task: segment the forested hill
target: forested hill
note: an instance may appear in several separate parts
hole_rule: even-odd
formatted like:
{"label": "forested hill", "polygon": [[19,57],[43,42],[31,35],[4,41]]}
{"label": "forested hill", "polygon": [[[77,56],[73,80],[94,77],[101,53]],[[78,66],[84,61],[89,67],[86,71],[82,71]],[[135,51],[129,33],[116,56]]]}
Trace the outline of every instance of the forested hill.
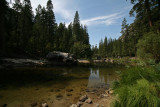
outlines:
{"label": "forested hill", "polygon": [[143,59],[155,59],[156,61],[160,61],[160,0],[131,0],[132,5],[133,3],[133,7],[130,11],[130,16],[135,17],[134,23],[128,24],[126,19],[124,18],[123,22],[122,23],[121,34],[122,34],[120,38],[118,39],[107,38],[107,37],[103,40],[100,41],[99,46],[100,47],[94,46],[92,47],[93,55],[96,56],[98,55],[104,57],[113,57],[138,56]]}
{"label": "forested hill", "polygon": [[100,41],[99,47],[93,45],[91,50],[89,40],[89,35],[87,30],[87,26],[81,25],[79,16],[78,11],[76,11],[73,22],[71,22],[67,27],[64,22],[57,24],[55,18],[53,5],[51,0],[48,0],[45,8],[40,5],[38,5],[35,11],[35,15],[33,12],[30,0],[25,0],[22,4],[18,0],[14,3],[12,8],[10,8],[5,0],[0,0],[0,22],[1,20],[0,29],[1,34],[0,39],[0,49],[1,47],[0,56],[3,57],[12,57],[22,55],[29,55],[39,57],[44,57],[48,52],[55,51],[60,51],[67,52],[75,54],[79,58],[85,58],[101,56],[102,57],[115,57],[138,56],[144,59],[148,58],[151,59],[155,59],[156,61],[160,61],[160,16],[160,0],[130,0],[134,7],[130,11],[130,15],[135,18],[134,23],[128,24],[125,18],[122,22],[121,35],[118,39],[106,38]]}
{"label": "forested hill", "polygon": [[88,31],[87,30],[87,26],[81,25],[80,22],[78,11],[76,11],[73,23],[71,23],[67,26],[63,23],[57,24],[56,21],[53,9],[53,5],[51,0],[48,0],[48,1],[45,8],[40,5],[38,5],[35,11],[35,15],[34,16],[30,0],[24,0],[23,4],[19,0],[15,0],[15,3],[14,3],[12,8],[9,7],[7,1],[5,0],[0,0],[0,22],[1,20],[0,29],[0,34],[1,32],[0,41],[0,48],[1,46],[0,55],[2,57],[6,57],[10,56],[12,57],[16,56],[20,54],[26,54],[39,57],[45,57],[45,55],[49,52],[54,51],[58,51],[69,52],[74,54],[79,58],[86,58],[91,56],[91,51],[90,47]]}

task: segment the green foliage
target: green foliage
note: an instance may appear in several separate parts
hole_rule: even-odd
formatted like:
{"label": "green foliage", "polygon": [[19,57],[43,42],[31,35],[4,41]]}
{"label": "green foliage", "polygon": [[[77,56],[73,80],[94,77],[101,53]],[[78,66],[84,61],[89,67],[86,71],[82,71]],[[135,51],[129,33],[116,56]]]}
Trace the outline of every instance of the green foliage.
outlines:
{"label": "green foliage", "polygon": [[130,68],[123,72],[122,72],[120,81],[117,81],[113,83],[114,94],[118,96],[113,104],[113,105],[117,107],[156,107],[160,106],[160,97],[158,93],[159,93],[160,89],[159,85],[160,83],[160,71],[155,67],[156,68],[151,67],[147,68],[137,67],[134,68]]}
{"label": "green foliage", "polygon": [[138,44],[137,45],[138,49],[137,51],[137,55],[141,58],[146,60],[150,59],[154,59],[158,61],[160,61],[160,48],[159,50],[160,44],[160,33],[148,32],[150,33],[145,34],[143,38],[139,40]]}
{"label": "green foliage", "polygon": [[6,29],[5,23],[7,19],[6,15],[7,16],[6,14],[8,9],[8,5],[6,1],[7,0],[1,0],[0,3],[1,4],[0,9],[0,21],[1,19],[0,30],[1,35],[0,38],[0,50],[1,48],[0,55],[1,58],[1,55],[5,54],[5,49],[6,45],[5,47],[6,36],[6,32],[5,27]]}
{"label": "green foliage", "polygon": [[[135,18],[134,22],[129,25],[128,23],[127,25],[127,20],[124,18],[122,22],[121,35],[118,40],[111,39],[111,41],[106,43],[105,41],[107,41],[105,39],[100,41],[99,44],[99,56],[104,57],[125,57],[127,56],[134,57],[137,55],[144,59],[148,60],[152,59],[157,61],[155,62],[159,62],[160,60],[160,52],[159,54],[160,49],[158,48],[159,46],[159,42],[160,22],[160,0],[129,0],[133,6],[131,10],[130,9],[130,14],[131,16],[135,16]],[[149,39],[150,37],[150,41]]]}
{"label": "green foliage", "polygon": [[[0,40],[2,52],[1,51],[0,55],[6,53],[7,58],[9,55],[8,53],[12,54],[13,53],[17,52],[17,50],[19,50],[23,52],[22,54],[29,53],[27,54],[32,54],[41,57],[45,57],[45,56],[48,52],[55,51],[61,51],[70,53],[71,52],[76,53],[80,53],[79,58],[84,57],[82,58],[86,58],[91,57],[91,53],[89,41],[89,36],[87,28],[87,26],[80,25],[80,21],[78,11],[76,11],[75,17],[73,23],[70,23],[68,27],[63,23],[57,24],[56,23],[53,7],[52,0],[48,0],[45,8],[40,5],[36,8],[36,12],[35,16],[33,15],[32,8],[30,0],[26,0],[22,3],[18,0],[16,0],[14,4],[13,3],[13,8],[9,8],[7,2],[4,0],[1,1],[2,6],[0,10],[2,14],[1,13],[0,19],[2,20],[2,24],[0,26],[0,31],[2,35]],[[81,45],[77,46],[77,43]],[[83,46],[81,47],[78,46]]]}
{"label": "green foliage", "polygon": [[78,58],[89,58],[91,55],[90,49],[90,45],[82,44],[80,42],[76,42],[76,44],[75,42],[72,49],[72,53]]}
{"label": "green foliage", "polygon": [[141,80],[138,80],[136,84],[132,86],[126,86],[122,87],[117,91],[115,92],[118,93],[119,97],[120,100],[115,102],[115,105],[113,106],[120,107],[156,107],[160,106],[160,99],[157,95],[157,90],[155,84],[150,84],[147,80],[143,79],[139,79]]}

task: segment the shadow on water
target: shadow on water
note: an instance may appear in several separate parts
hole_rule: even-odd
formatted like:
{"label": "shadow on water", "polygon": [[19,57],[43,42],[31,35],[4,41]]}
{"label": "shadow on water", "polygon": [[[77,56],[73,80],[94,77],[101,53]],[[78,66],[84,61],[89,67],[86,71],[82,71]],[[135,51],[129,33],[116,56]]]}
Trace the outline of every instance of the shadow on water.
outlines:
{"label": "shadow on water", "polygon": [[[80,79],[88,79],[89,72],[87,75],[87,76],[82,75],[83,72],[85,72],[85,70],[81,68],[66,68],[60,67],[48,68],[42,67],[44,68],[21,68],[6,70],[1,70],[0,73],[0,89],[7,88],[8,86],[11,87],[13,86],[17,88],[19,87],[26,86],[30,85],[28,86],[42,85],[49,86],[57,83],[61,83],[65,82],[65,85],[67,85],[67,82],[71,81],[69,80]],[[75,74],[77,75],[74,75]]]}
{"label": "shadow on water", "polygon": [[[101,67],[97,69],[97,67],[91,67],[94,69],[92,69],[89,67],[67,67],[36,67],[38,68],[33,67],[29,67],[23,68],[25,67],[11,69],[5,70],[1,70],[0,73],[0,90],[7,89],[5,88],[11,87],[15,88],[33,86],[39,85],[44,86],[49,86],[57,84],[63,84],[68,85],[68,82],[73,81],[84,79],[90,82],[88,83],[91,84],[90,81],[93,81],[94,85],[97,82],[96,87],[99,81],[103,87],[104,84],[102,83],[106,80],[104,80],[104,76],[108,78],[110,77],[112,77],[108,75],[114,71],[113,69],[120,69],[123,67],[121,66],[113,65],[109,65],[109,67]],[[101,69],[101,75],[98,73],[100,72],[99,69]],[[111,83],[106,83],[109,84]]]}
{"label": "shadow on water", "polygon": [[48,106],[61,107],[67,107],[72,104],[77,102],[79,98],[80,97],[85,94],[90,95],[91,99],[94,98],[99,97],[105,90],[109,88],[110,84],[116,79],[118,79],[117,74],[114,72],[125,69],[122,67],[82,67],[76,66],[78,67],[38,67],[36,68],[32,67],[20,68],[16,68],[8,70],[1,70],[0,73],[0,105],[2,104],[6,104],[10,107],[22,107],[19,105],[23,105],[23,107],[30,107],[27,105],[29,105],[33,102],[42,103],[40,102],[45,101],[50,105]]}

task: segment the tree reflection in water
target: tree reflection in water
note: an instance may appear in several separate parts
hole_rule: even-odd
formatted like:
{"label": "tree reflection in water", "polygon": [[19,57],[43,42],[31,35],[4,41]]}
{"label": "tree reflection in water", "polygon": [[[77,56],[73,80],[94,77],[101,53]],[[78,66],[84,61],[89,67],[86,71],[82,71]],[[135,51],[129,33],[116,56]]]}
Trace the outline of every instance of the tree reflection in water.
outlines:
{"label": "tree reflection in water", "polygon": [[88,82],[88,87],[91,88],[98,87],[105,86],[105,80],[103,75],[100,76],[99,72],[100,74],[99,69],[93,70],[94,69],[90,69],[90,74]]}

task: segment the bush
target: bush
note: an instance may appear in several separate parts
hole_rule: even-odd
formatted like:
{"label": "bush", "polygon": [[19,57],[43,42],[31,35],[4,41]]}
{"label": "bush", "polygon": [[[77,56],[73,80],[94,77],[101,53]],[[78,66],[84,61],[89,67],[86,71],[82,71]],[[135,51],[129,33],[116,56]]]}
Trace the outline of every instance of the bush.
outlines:
{"label": "bush", "polygon": [[151,59],[155,59],[156,61],[160,61],[160,47],[159,49],[160,45],[160,33],[148,32],[150,33],[145,34],[142,39],[139,40],[137,46],[138,50],[137,48],[137,55],[141,58],[145,60]]}
{"label": "bush", "polygon": [[120,81],[117,81],[113,83],[113,87],[115,95],[117,95],[117,97],[113,104],[116,107],[159,107],[160,105],[160,99],[158,93],[160,90],[159,85],[160,87],[160,71],[156,68],[160,68],[157,66],[156,67],[152,68],[154,67],[145,68],[141,67],[130,68],[123,72],[122,72]]}

